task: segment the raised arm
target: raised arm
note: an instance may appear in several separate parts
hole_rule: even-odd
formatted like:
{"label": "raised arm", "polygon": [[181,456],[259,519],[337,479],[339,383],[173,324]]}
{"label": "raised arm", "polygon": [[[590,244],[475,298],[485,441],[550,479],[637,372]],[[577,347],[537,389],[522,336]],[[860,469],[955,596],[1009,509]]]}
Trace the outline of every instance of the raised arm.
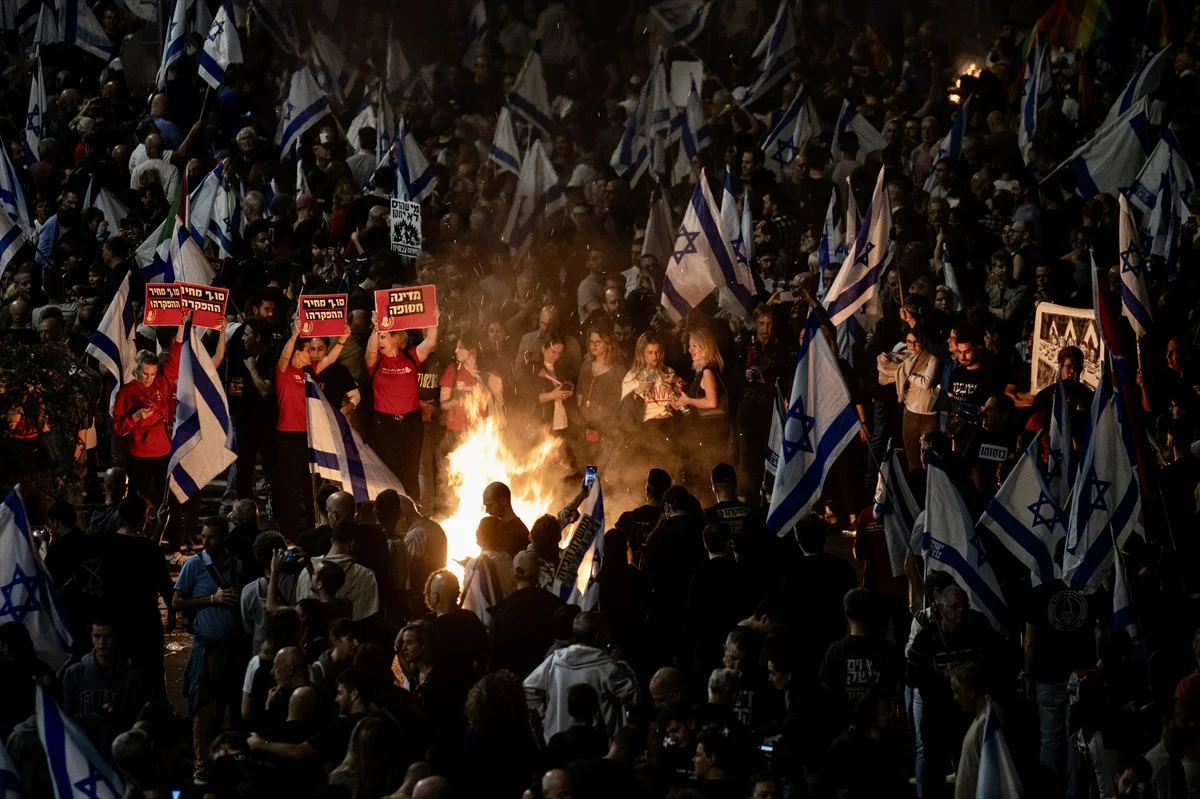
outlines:
{"label": "raised arm", "polygon": [[226,350],[226,338],[223,331],[218,330],[218,341],[216,350],[213,356],[212,361],[214,368],[219,368],[225,356]]}
{"label": "raised arm", "polygon": [[338,360],[344,348],[345,343],[350,334],[350,329],[348,324],[347,324],[342,335],[321,361],[314,366],[314,370],[316,374],[320,374],[327,368]]}
{"label": "raised arm", "polygon": [[[438,327],[437,322],[424,330],[424,338],[416,349],[418,362],[423,362],[432,354],[437,347],[438,343]],[[437,308],[434,314],[438,313]]]}
{"label": "raised arm", "polygon": [[369,371],[373,369],[378,362],[380,356],[379,347],[379,333],[377,325],[377,313],[373,311],[371,317],[372,330],[369,336],[365,353],[365,363]]}
{"label": "raised arm", "polygon": [[286,370],[290,364],[290,361],[295,349],[297,343],[299,330],[294,326],[291,335],[282,348],[280,356],[277,362],[277,370],[282,371]]}

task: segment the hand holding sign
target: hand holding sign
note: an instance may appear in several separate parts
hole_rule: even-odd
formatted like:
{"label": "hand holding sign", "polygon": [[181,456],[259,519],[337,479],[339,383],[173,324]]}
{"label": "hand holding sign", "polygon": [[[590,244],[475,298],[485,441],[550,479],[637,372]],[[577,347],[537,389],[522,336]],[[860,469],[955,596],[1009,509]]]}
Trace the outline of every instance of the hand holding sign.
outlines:
{"label": "hand holding sign", "polygon": [[176,327],[182,324],[183,314],[181,303],[181,293],[179,285],[175,283],[147,283],[144,307],[144,324],[150,326]]}
{"label": "hand holding sign", "polygon": [[438,322],[435,287],[430,285],[376,290],[375,292],[376,310],[373,320],[376,330],[383,332],[424,328],[436,326]]}
{"label": "hand holding sign", "polygon": [[301,295],[298,299],[298,328],[300,337],[337,337],[342,335],[344,330],[349,330],[346,323],[347,315],[347,294],[330,294],[326,295]]}
{"label": "hand holding sign", "polygon": [[193,324],[198,327],[223,330],[225,326],[225,312],[228,299],[228,289],[211,286],[186,283],[179,283],[181,305],[184,310],[192,313]]}

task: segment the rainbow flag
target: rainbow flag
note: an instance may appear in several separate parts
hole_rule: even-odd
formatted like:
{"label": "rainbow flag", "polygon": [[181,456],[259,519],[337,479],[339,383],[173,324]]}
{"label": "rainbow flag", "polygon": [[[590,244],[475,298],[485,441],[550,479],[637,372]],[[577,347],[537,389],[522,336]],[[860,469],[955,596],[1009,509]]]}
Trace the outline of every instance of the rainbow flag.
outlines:
{"label": "rainbow flag", "polygon": [[1111,24],[1111,12],[1107,0],[1056,0],[1035,24],[1018,47],[1018,55],[1012,71],[1012,78],[1009,88],[1010,99],[1015,100],[1019,95],[1027,64],[1032,56],[1034,45],[1039,36],[1046,37],[1049,44],[1088,54],[1103,40]]}
{"label": "rainbow flag", "polygon": [[1143,37],[1143,47],[1145,51],[1151,52],[1163,49],[1169,44],[1171,36],[1168,12],[1164,0],[1149,0],[1147,8]]}

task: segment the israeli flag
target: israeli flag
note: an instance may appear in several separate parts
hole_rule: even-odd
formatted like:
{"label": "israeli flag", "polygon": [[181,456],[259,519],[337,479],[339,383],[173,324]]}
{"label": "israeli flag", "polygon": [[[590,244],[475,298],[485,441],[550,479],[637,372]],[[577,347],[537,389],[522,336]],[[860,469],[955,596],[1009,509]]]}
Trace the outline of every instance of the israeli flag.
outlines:
{"label": "israeli flag", "polygon": [[1116,120],[1101,127],[1091,139],[1080,147],[1051,173],[1051,175],[1065,167],[1075,172],[1079,196],[1089,197],[1103,193],[1116,194],[1133,183],[1146,161],[1146,143],[1148,139],[1150,123],[1148,98],[1143,97]]}
{"label": "israeli flag", "polygon": [[466,35],[468,44],[462,60],[463,67],[468,70],[472,69],[479,50],[486,42],[489,32],[489,28],[485,3],[481,0],[477,0],[468,19]]}
{"label": "israeli flag", "polygon": [[45,0],[9,0],[0,5],[0,29],[15,31],[22,37],[34,29],[40,9],[44,4]]}
{"label": "israeli flag", "polygon": [[1110,363],[1107,359],[1092,403],[1089,426],[1072,495],[1063,565],[1063,580],[1073,589],[1085,592],[1098,588],[1112,562],[1114,545],[1121,548],[1133,533],[1141,534],[1141,494],[1138,473],[1127,413],[1120,396],[1113,388]]}
{"label": "israeli flag", "polygon": [[1039,37],[1034,44],[1033,58],[1025,74],[1020,108],[1021,112],[1018,134],[1018,144],[1024,160],[1028,161],[1033,139],[1037,131],[1038,112],[1042,96],[1046,94],[1050,88],[1049,54],[1047,45],[1043,43]]}
{"label": "israeli flag", "polygon": [[437,187],[438,181],[434,165],[430,164],[406,125],[405,120],[401,119],[397,129],[395,146],[396,158],[396,182],[394,198],[422,203]]}
{"label": "israeli flag", "polygon": [[14,764],[9,755],[3,741],[0,739],[0,799],[27,799],[30,795],[22,782]]}
{"label": "israeli flag", "polygon": [[494,137],[489,156],[489,160],[496,164],[497,169],[519,175],[521,171],[521,155],[509,107],[501,107],[496,125]]}
{"label": "israeli flag", "polygon": [[344,104],[358,79],[358,72],[342,51],[328,36],[310,25],[310,32],[312,47],[312,54],[318,68],[327,78],[327,88],[340,106]]}
{"label": "israeli flag", "polygon": [[787,403],[782,393],[781,387],[777,378],[775,385],[775,402],[772,408],[772,419],[768,441],[768,450],[766,454],[764,467],[766,476],[769,480],[764,479],[765,497],[769,498],[777,474],[782,448],[784,424],[787,411]]}
{"label": "israeli flag", "polygon": [[86,0],[57,0],[57,2],[47,2],[41,6],[34,38],[36,44],[54,44],[63,43],[74,44],[82,50],[107,62],[111,59],[113,46]]}
{"label": "israeli flag", "polygon": [[945,249],[943,249],[942,261],[943,263],[943,278],[945,287],[951,292],[951,312],[956,314],[962,312],[963,308],[963,295],[957,275],[956,270]]}
{"label": "israeli flag", "polygon": [[702,32],[712,5],[711,0],[650,0],[650,12],[666,29],[677,44],[689,44]]}
{"label": "israeli flag", "polygon": [[396,122],[391,104],[381,83],[374,80],[364,94],[358,111],[347,129],[347,138],[354,146],[358,146],[360,130],[365,127],[372,127],[376,132],[376,155],[381,166],[389,156],[392,142],[391,137],[396,127]]}
{"label": "israeli flag", "polygon": [[1066,508],[1070,500],[1075,478],[1073,458],[1074,448],[1071,426],[1070,411],[1065,385],[1060,375],[1056,381],[1056,389],[1052,402],[1048,441],[1046,480],[1052,497],[1060,508]]}
{"label": "israeli flag", "polygon": [[168,467],[169,488],[179,502],[184,503],[226,470],[237,458],[234,434],[222,382],[190,318],[185,321],[176,396],[177,400],[171,455]]}
{"label": "israeli flag", "polygon": [[229,187],[226,175],[227,160],[222,160],[204,179],[188,199],[189,216],[188,223],[192,233],[202,241],[210,240],[215,243],[221,257],[231,257],[233,249],[233,237],[240,228],[240,205],[236,193]]}
{"label": "israeli flag", "polygon": [[668,262],[660,304],[671,318],[678,321],[716,289],[720,295],[721,306],[745,319],[753,305],[753,285],[749,270],[738,264],[729,237],[723,232],[719,213],[709,188],[707,174],[703,172],[694,190]]}
{"label": "israeli flag", "polygon": [[1016,765],[1007,744],[997,716],[993,711],[992,701],[989,696],[987,706],[975,793],[976,799],[1022,799],[1024,793]]}
{"label": "israeli flag", "polygon": [[819,498],[826,478],[835,461],[858,434],[860,423],[836,357],[823,331],[817,314],[809,312],[802,336],[792,390],[778,455],[778,466],[766,521],[767,528],[781,536],[790,532],[803,514],[811,509]]}
{"label": "israeli flag", "polygon": [[1155,206],[1148,216],[1148,231],[1150,239],[1150,255],[1162,257],[1167,266],[1169,276],[1174,277],[1178,268],[1179,242],[1183,218],[1187,213],[1186,207],[1175,188],[1176,183],[1173,178],[1173,170],[1169,170],[1161,176]]}
{"label": "israeli flag", "polygon": [[839,139],[842,134],[849,131],[858,134],[859,148],[856,160],[861,164],[870,153],[882,150],[887,146],[886,138],[864,117],[850,104],[849,100],[844,100],[840,110],[831,139],[831,159],[835,164],[843,158],[839,143]]}
{"label": "israeli flag", "polygon": [[845,248],[843,234],[836,215],[838,197],[836,188],[831,191],[831,195],[823,225],[822,236],[818,244],[817,254],[818,258],[818,299],[823,300],[826,295],[828,288],[825,282],[825,272],[835,261],[840,264]]}
{"label": "israeli flag", "polygon": [[1162,136],[1126,194],[1131,202],[1144,213],[1152,212],[1157,206],[1157,194],[1162,185],[1164,176],[1168,176],[1176,190],[1173,196],[1181,207],[1186,207],[1187,198],[1196,185],[1192,173],[1176,136],[1168,129],[1163,132]]}
{"label": "israeli flag", "polygon": [[580,517],[560,555],[559,565],[554,578],[554,592],[560,599],[568,604],[579,606],[583,611],[594,611],[598,609],[600,588],[598,580],[604,555],[605,518],[601,483],[598,477],[592,484],[588,495],[580,506]]}
{"label": "israeli flag", "polygon": [[785,178],[795,157],[802,152],[807,142],[820,134],[820,127],[815,108],[811,99],[801,86],[787,109],[776,124],[761,147],[766,156],[765,163],[780,181]]}
{"label": "israeli flag", "polygon": [[673,249],[675,233],[670,206],[666,199],[664,194],[660,192],[652,202],[650,208],[641,255],[652,255],[656,257],[661,268],[667,263]]}
{"label": "israeli flag", "polygon": [[1136,642],[1142,637],[1136,609],[1132,599],[1132,594],[1125,570],[1122,554],[1118,552],[1114,560],[1113,605],[1113,620],[1114,626],[1125,629],[1131,640]]}
{"label": "israeli flag", "polygon": [[693,84],[689,93],[685,108],[675,115],[671,124],[671,139],[679,141],[680,145],[673,175],[675,182],[680,182],[687,178],[691,168],[690,159],[709,146],[710,140],[703,109],[698,92]]}
{"label": "israeli flag", "polygon": [[866,329],[882,316],[882,308],[878,294],[880,278],[890,243],[891,213],[884,183],[885,170],[880,169],[873,196],[862,223],[833,284],[826,293],[825,304],[834,326],[839,326],[853,317],[860,308],[865,311],[865,325]]}
{"label": "israeli flag", "polygon": [[11,623],[23,625],[31,637],[35,650],[44,653],[70,654],[73,644],[57,589],[34,543],[24,505],[18,491],[13,488],[0,506],[0,591],[4,600],[0,606],[0,625]]}
{"label": "israeli flag", "polygon": [[188,31],[188,0],[175,0],[171,17],[169,21],[163,52],[156,79],[159,91],[167,89],[167,77],[169,69],[175,62],[185,54],[185,38]]}
{"label": "israeli flag", "polygon": [[781,0],[775,19],[750,57],[759,61],[755,78],[746,91],[742,104],[747,105],[762,97],[776,85],[800,60],[795,33],[795,27],[792,11],[792,3],[787,0]]}
{"label": "israeli flag", "polygon": [[134,252],[134,258],[144,279],[151,282],[171,282],[174,278],[165,279],[170,257],[171,234],[174,228],[174,215],[169,215],[143,242]]}
{"label": "israeli flag", "polygon": [[541,56],[535,49],[528,54],[514,84],[513,91],[507,95],[507,102],[513,112],[523,117],[545,136],[550,136],[554,128]]}
{"label": "israeli flag", "polygon": [[[727,169],[723,186],[720,214],[720,224],[723,233],[728,239],[736,261],[739,266],[749,273],[748,260],[745,253],[745,241],[741,221],[741,213],[738,208],[737,201],[733,193],[732,180]],[[748,289],[753,293],[752,277]]]}
{"label": "israeli flag", "polygon": [[22,229],[16,223],[7,212],[0,208],[0,279],[4,274],[8,265],[19,253],[21,249],[29,240]]}
{"label": "israeli flag", "polygon": [[876,518],[883,525],[892,575],[898,577],[905,575],[904,562],[917,518],[921,512],[921,508],[912,492],[896,449],[889,440],[888,448],[889,456],[881,465],[874,500],[873,512]]}
{"label": "israeli flag", "polygon": [[648,105],[648,83],[643,86],[636,106],[627,116],[622,136],[610,158],[609,164],[617,175],[629,181],[631,186],[636,186],[647,169],[649,157],[649,141],[642,128],[641,120],[644,108]]}
{"label": "israeli flag", "polygon": [[566,199],[558,177],[540,141],[535,139],[525,155],[509,214],[501,239],[510,249],[522,253],[531,245],[538,221],[566,208]]}
{"label": "israeli flag", "polygon": [[200,76],[215,90],[219,90],[225,81],[226,72],[230,64],[243,63],[243,56],[232,4],[231,0],[226,0],[222,4],[207,34],[200,57],[198,71]]}
{"label": "israeli flag", "polygon": [[34,230],[33,220],[30,215],[21,184],[9,156],[9,152],[5,143],[0,139],[0,208],[8,214],[23,230],[30,231]]}
{"label": "israeli flag", "polygon": [[292,74],[289,91],[284,103],[276,136],[276,142],[284,154],[291,151],[302,135],[329,111],[328,99],[307,67],[302,65]]}
{"label": "israeli flag", "polygon": [[[399,42],[392,34],[393,24],[389,21],[389,29],[387,51],[384,76],[385,92],[388,99],[396,99],[401,97],[412,76],[412,70]],[[392,126],[388,125],[387,130],[391,130]]]}
{"label": "israeli flag", "polygon": [[1172,63],[1168,57],[1170,48],[1164,48],[1143,64],[1133,76],[1111,107],[1101,127],[1103,127],[1114,121],[1131,108],[1136,102],[1158,90],[1167,67]]}
{"label": "israeli flag", "polygon": [[1147,335],[1152,323],[1150,308],[1151,304],[1145,278],[1145,268],[1141,261],[1140,245],[1135,220],[1126,198],[1122,193],[1119,197],[1119,247],[1122,315],[1126,317],[1139,338]]}
{"label": "israeli flag", "polygon": [[135,340],[137,323],[135,318],[130,287],[130,275],[126,274],[113,299],[108,305],[97,329],[91,337],[85,351],[99,362],[100,367],[115,379],[116,384],[111,393],[109,407],[111,411],[117,393],[121,387],[132,380],[137,350]]}
{"label": "israeli flag", "polygon": [[115,235],[120,225],[121,220],[130,216],[130,209],[108,189],[98,185],[94,177],[91,177],[84,197],[83,208],[95,208],[101,211],[108,226],[110,236]]}
{"label": "israeli flag", "polygon": [[1062,511],[1043,475],[1040,463],[1040,439],[1035,437],[988,505],[979,522],[994,532],[1000,542],[1023,564],[1031,571],[1033,585],[1050,582],[1060,575],[1054,560],[1056,544],[1066,536],[1065,521]]}
{"label": "israeli flag", "polygon": [[341,413],[331,405],[310,375],[305,376],[306,403],[310,470],[321,477],[341,483],[344,491],[353,494],[356,502],[364,502],[372,500],[385,490],[392,489],[401,494],[406,494],[400,482],[352,428]]}
{"label": "israeli flag", "polygon": [[927,473],[925,515],[922,543],[927,570],[942,571],[951,575],[968,594],[972,607],[985,615],[993,627],[1000,630],[1007,615],[1006,604],[991,564],[965,502],[936,455],[929,453],[926,457]]}
{"label": "israeli flag", "polygon": [[124,795],[124,783],[119,773],[96,749],[82,728],[60,706],[49,691],[39,683],[37,687],[37,726],[40,740],[45,751],[47,764],[56,799],[76,799],[83,796],[89,799],[121,799]]}
{"label": "israeli flag", "polygon": [[[966,123],[970,114],[970,106],[973,98],[971,94],[962,104],[949,131],[939,143],[933,158],[934,164],[946,159],[957,162],[961,155],[963,139],[965,132]],[[923,188],[927,192],[933,191],[937,184],[935,170],[930,169]]]}
{"label": "israeli flag", "polygon": [[295,155],[296,162],[295,173],[295,196],[299,197],[304,194],[309,194],[311,191],[306,177],[304,172],[302,155],[298,143],[297,144]]}
{"label": "israeli flag", "polygon": [[165,272],[165,282],[179,281],[210,286],[216,273],[200,248],[204,238],[189,224],[186,174],[182,179],[178,208],[170,241],[167,265]]}
{"label": "israeli flag", "polygon": [[50,107],[47,101],[44,79],[42,71],[41,46],[35,43],[33,50],[33,61],[31,69],[31,83],[24,138],[25,162],[29,167],[38,162],[38,152],[44,128],[44,117]]}
{"label": "israeli flag", "polygon": [[660,47],[657,52],[655,62],[643,91],[648,102],[639,105],[639,109],[644,115],[640,125],[648,144],[648,168],[657,178],[672,171],[666,152],[672,133],[672,120],[676,115],[669,93],[665,50]]}

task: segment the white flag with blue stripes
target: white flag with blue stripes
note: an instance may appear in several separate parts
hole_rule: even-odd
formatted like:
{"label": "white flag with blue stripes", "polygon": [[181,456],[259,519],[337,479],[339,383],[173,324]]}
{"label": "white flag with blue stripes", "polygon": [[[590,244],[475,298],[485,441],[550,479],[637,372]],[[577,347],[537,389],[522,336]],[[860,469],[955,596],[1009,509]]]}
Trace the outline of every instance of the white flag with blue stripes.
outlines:
{"label": "white flag with blue stripes", "polygon": [[1152,211],[1157,207],[1157,195],[1165,176],[1169,176],[1176,191],[1174,196],[1181,207],[1186,207],[1187,198],[1196,187],[1195,181],[1187,161],[1182,152],[1182,146],[1175,135],[1170,129],[1166,129],[1134,182],[1125,193],[1130,201],[1144,213]]}
{"label": "white flag with blue stripes", "polygon": [[[403,96],[412,76],[412,68],[404,53],[400,43],[393,35],[393,22],[389,21],[388,40],[385,67],[383,80],[384,88],[384,95],[390,100],[398,100]],[[393,125],[388,125],[387,130],[391,130]]]}
{"label": "white flag with blue stripes", "polygon": [[1040,438],[1036,436],[1022,454],[1007,478],[986,508],[979,522],[994,532],[1000,542],[1024,565],[1030,569],[1033,586],[1054,580],[1061,574],[1054,557],[1056,545],[1066,536],[1065,518],[1059,504],[1043,476],[1040,458]]}
{"label": "white flag with blue stripes", "polygon": [[926,501],[922,543],[927,570],[942,571],[952,575],[969,596],[972,608],[983,613],[994,628],[1001,629],[1007,617],[1007,607],[996,576],[974,522],[960,493],[953,483],[940,459],[931,452],[927,455]]}
{"label": "white flag with blue stripes", "polygon": [[1142,256],[1136,224],[1126,196],[1122,194],[1118,197],[1119,207],[1119,249],[1122,315],[1126,317],[1139,338],[1147,335],[1152,323],[1151,303],[1145,277],[1146,268],[1142,263]]}
{"label": "white flag with blue stripes", "polygon": [[489,155],[489,160],[495,164],[497,169],[519,175],[521,170],[521,155],[509,107],[501,107],[497,121],[493,141]]}
{"label": "white flag with blue stripes", "polygon": [[609,164],[616,174],[629,182],[631,186],[636,186],[648,166],[649,152],[649,142],[641,128],[642,110],[647,102],[647,85],[643,85],[637,104],[633,110],[628,113],[622,135],[610,158]]}
{"label": "white flag with blue stripes", "polygon": [[25,198],[21,184],[9,156],[9,152],[5,142],[0,139],[0,206],[24,231],[32,231],[34,227]]}
{"label": "white flag with blue stripes", "polygon": [[747,105],[762,97],[780,81],[800,60],[797,44],[792,9],[793,3],[788,0],[781,0],[775,19],[750,57],[759,60],[754,80],[746,91],[742,104]]}
{"label": "white flag with blue stripes", "polygon": [[4,274],[8,265],[19,253],[21,249],[29,240],[19,225],[9,216],[7,212],[0,208],[0,279]]}
{"label": "white flag with blue stripes", "polygon": [[777,469],[766,522],[767,528],[781,536],[790,532],[802,514],[810,510],[819,499],[823,485],[834,463],[859,432],[860,422],[836,357],[821,327],[818,314],[809,312],[803,333],[781,442]]}
{"label": "white flag with blue stripes", "polygon": [[896,449],[889,440],[889,456],[880,466],[873,509],[876,520],[883,524],[892,575],[898,577],[905,575],[904,562],[917,518],[922,509],[913,494]]}
{"label": "white flag with blue stripes", "polygon": [[310,375],[306,375],[305,382],[310,471],[327,479],[341,483],[344,491],[352,494],[358,503],[372,500],[385,490],[391,489],[406,495],[401,483],[374,452],[351,427],[339,410],[331,405]]}
{"label": "white flag with blue stripes", "polygon": [[156,79],[158,89],[164,91],[167,87],[167,78],[170,67],[185,54],[185,38],[188,31],[188,0],[175,0],[171,16],[168,23],[164,47]]}
{"label": "white flag with blue stripes", "polygon": [[115,235],[119,229],[121,221],[130,216],[130,210],[112,191],[98,184],[93,176],[89,181],[82,207],[87,208],[95,208],[101,211],[108,226],[110,236]]}
{"label": "white flag with blue stripes", "polygon": [[49,111],[42,68],[41,45],[35,43],[33,51],[33,61],[31,69],[31,82],[24,138],[25,160],[28,167],[37,163],[39,146],[43,137],[44,121]]}
{"label": "white flag with blue stripes", "polygon": [[1121,552],[1117,552],[1114,561],[1113,602],[1113,626],[1125,629],[1132,641],[1138,641],[1141,637],[1141,630],[1136,609],[1132,596],[1132,592],[1124,566],[1124,557]]}
{"label": "white flag with blue stripes", "polygon": [[326,35],[310,24],[310,32],[312,47],[311,53],[316,65],[317,72],[325,77],[325,87],[340,107],[345,103],[358,79],[358,72],[339,47]]}
{"label": "white flag with blue stripes", "polygon": [[975,793],[975,799],[1022,799],[1024,792],[1017,768],[1006,741],[998,716],[993,711],[992,699],[988,697],[987,706]]}
{"label": "white flag with blue stripes", "polygon": [[56,799],[122,799],[124,795],[124,784],[119,772],[97,750],[82,727],[64,711],[48,690],[39,683],[36,692],[36,711],[38,734],[45,752],[50,779]]}
{"label": "white flag with blue stripes", "polygon": [[[1021,100],[1018,136],[1018,145],[1024,159],[1028,161],[1030,148],[1037,131],[1038,114],[1042,96],[1050,90],[1049,47],[1039,38],[1034,44],[1033,56],[1027,67],[1023,82],[1023,92]],[[1032,35],[1036,35],[1036,29]]]}
{"label": "white flag with blue stripes", "polygon": [[314,125],[329,111],[328,99],[321,89],[307,66],[300,65],[291,77],[288,94],[284,102],[276,137],[276,141],[284,155],[290,152],[303,134]]}
{"label": "white flag with blue stripes", "polygon": [[1113,391],[1111,371],[1106,360],[1091,408],[1089,429],[1081,456],[1071,500],[1063,565],[1063,581],[1076,590],[1089,591],[1098,587],[1112,564],[1114,546],[1121,547],[1134,532],[1141,534],[1141,494],[1135,454],[1125,409],[1119,393]]}
{"label": "white flag with blue stripes", "polygon": [[712,5],[711,0],[650,0],[649,5],[650,12],[666,29],[677,44],[689,44],[702,32]]}
{"label": "white flag with blue stripes", "polygon": [[1066,386],[1060,375],[1056,382],[1056,390],[1052,401],[1048,440],[1046,479],[1051,494],[1060,509],[1068,507],[1075,479],[1074,446],[1071,427],[1071,413],[1066,391]]}
{"label": "white flag with blue stripes", "polygon": [[489,29],[486,6],[483,0],[477,0],[468,19],[466,32],[467,46],[462,61],[464,69],[471,70],[481,47],[485,46],[489,33]]}
{"label": "white flag with blue stripes", "polygon": [[199,60],[198,73],[214,90],[219,90],[225,81],[226,72],[230,64],[243,63],[243,55],[232,4],[232,0],[226,0],[221,6],[207,34]]}
{"label": "white flag with blue stripes", "polygon": [[22,37],[35,28],[40,8],[44,5],[44,0],[6,0],[0,6],[0,29],[13,31],[17,31]]}
{"label": "white flag with blue stripes", "polygon": [[111,59],[113,46],[98,19],[86,0],[57,0],[41,5],[33,42],[40,44],[56,44],[63,43],[74,44],[82,50],[107,62]]}
{"label": "white flag with blue stripes", "polygon": [[1155,92],[1159,87],[1167,68],[1172,63],[1169,57],[1170,47],[1160,51],[1143,64],[1132,77],[1110,108],[1102,125],[1106,125],[1115,120],[1141,99]]}
{"label": "white flag with blue stripes", "polygon": [[[972,94],[962,104],[949,131],[940,141],[933,157],[934,165],[945,158],[957,163],[961,155],[963,140],[967,121],[970,115],[970,106],[973,99]],[[930,169],[923,187],[926,192],[932,191],[937,185],[936,170]]]}
{"label": "white flag with blue stripes", "polygon": [[594,611],[598,609],[600,587],[598,582],[604,554],[605,517],[601,483],[598,477],[594,482],[579,509],[580,517],[560,555],[559,562],[554,578],[554,593],[567,604],[579,606],[583,611]]}
{"label": "white flag with blue stripes", "polygon": [[3,740],[0,740],[0,799],[30,799],[31,795],[26,789],[6,748]]}
{"label": "white flag with blue stripes", "polygon": [[667,150],[672,134],[672,120],[677,114],[670,98],[665,49],[658,47],[654,65],[649,75],[643,93],[646,103],[639,103],[639,110],[643,115],[641,122],[641,131],[645,137],[648,147],[648,168],[656,180],[672,171],[672,167],[667,156]]}
{"label": "white flag with blue stripes", "polygon": [[1162,257],[1166,265],[1169,276],[1174,277],[1177,271],[1179,254],[1180,234],[1184,217],[1189,215],[1186,205],[1176,189],[1177,183],[1174,178],[1174,169],[1169,169],[1160,177],[1160,183],[1154,206],[1148,216],[1148,227],[1147,231],[1150,242],[1150,255]]}
{"label": "white flag with blue stripes", "polygon": [[189,317],[185,322],[176,394],[177,402],[171,454],[168,469],[169,488],[179,502],[184,503],[227,469],[237,458],[233,427],[222,382],[196,330]]}
{"label": "white flag with blue stripes", "polygon": [[721,307],[746,318],[754,302],[754,289],[748,269],[738,263],[729,237],[723,230],[719,212],[709,188],[706,172],[702,172],[701,177],[694,189],[671,255],[668,261],[660,304],[674,321],[681,319],[715,290],[719,291]]}
{"label": "white flag with blue stripes", "polygon": [[871,202],[844,261],[826,295],[825,306],[834,325],[839,327],[862,309],[866,314],[861,323],[868,330],[882,315],[882,307],[878,292],[881,274],[890,244],[891,212],[884,184],[885,170],[880,169]]}
{"label": "white flag with blue stripes", "polygon": [[694,84],[689,92],[685,107],[674,116],[671,125],[671,140],[678,140],[680,145],[673,175],[675,182],[685,180],[691,169],[690,160],[709,146],[710,140],[705,116],[698,92]]}
{"label": "white flag with blue stripes", "polygon": [[432,193],[438,184],[435,167],[427,159],[406,124],[405,120],[401,119],[397,130],[395,143],[396,171],[396,184],[393,196],[398,199],[421,203]]}
{"label": "white flag with blue stripes", "polygon": [[532,243],[535,230],[540,221],[555,212],[562,211],[566,209],[566,199],[557,175],[540,141],[535,139],[525,155],[509,214],[501,239],[510,249],[523,253]]}
{"label": "white flag with blue stripes", "polygon": [[861,164],[870,153],[882,150],[888,145],[886,139],[848,100],[844,100],[831,138],[831,162],[836,163],[842,159],[842,153],[839,142],[840,135],[847,132],[853,132],[858,136],[859,148],[855,159]]}
{"label": "white flag with blue stripes", "polygon": [[844,235],[838,220],[837,209],[838,195],[836,188],[831,191],[831,195],[822,229],[822,236],[818,244],[817,252],[818,260],[818,286],[817,299],[823,302],[828,290],[825,276],[825,272],[835,261],[840,265],[845,253]]}
{"label": "white flag with blue stripes", "polygon": [[1075,174],[1078,194],[1083,197],[1091,197],[1103,193],[1115,195],[1133,183],[1146,161],[1151,122],[1148,98],[1144,97],[1114,121],[1101,127],[1090,140],[1080,147],[1050,174],[1069,167]]}
{"label": "white flag with blue stripes", "polygon": [[0,609],[0,625],[14,623],[24,626],[31,638],[36,651],[46,653],[71,653],[73,641],[56,587],[35,546],[24,504],[17,490],[13,488],[0,506],[0,589],[3,599]]}
{"label": "white flag with blue stripes", "polygon": [[733,192],[732,180],[728,170],[726,170],[723,187],[720,214],[720,221],[723,234],[728,238],[737,266],[734,270],[740,275],[744,270],[747,288],[753,294],[753,281],[749,271],[748,260],[745,251],[745,244],[744,233],[742,226],[742,215]]}
{"label": "white flag with blue stripes", "polygon": [[512,92],[507,95],[507,102],[513,112],[525,118],[544,135],[549,136],[554,129],[541,55],[534,49],[528,55],[514,83]]}
{"label": "white flag with blue stripes", "polygon": [[130,274],[125,275],[113,299],[109,303],[98,327],[91,337],[85,352],[97,359],[102,370],[107,371],[115,380],[116,384],[111,392],[109,406],[111,411],[117,393],[122,386],[132,380],[137,350],[135,340],[137,322],[135,318],[130,287]]}
{"label": "white flag with blue stripes", "polygon": [[784,179],[789,174],[793,160],[802,152],[807,142],[820,134],[820,127],[815,108],[810,97],[801,85],[789,106],[768,135],[761,148],[765,154],[765,164],[775,175],[777,179]]}

